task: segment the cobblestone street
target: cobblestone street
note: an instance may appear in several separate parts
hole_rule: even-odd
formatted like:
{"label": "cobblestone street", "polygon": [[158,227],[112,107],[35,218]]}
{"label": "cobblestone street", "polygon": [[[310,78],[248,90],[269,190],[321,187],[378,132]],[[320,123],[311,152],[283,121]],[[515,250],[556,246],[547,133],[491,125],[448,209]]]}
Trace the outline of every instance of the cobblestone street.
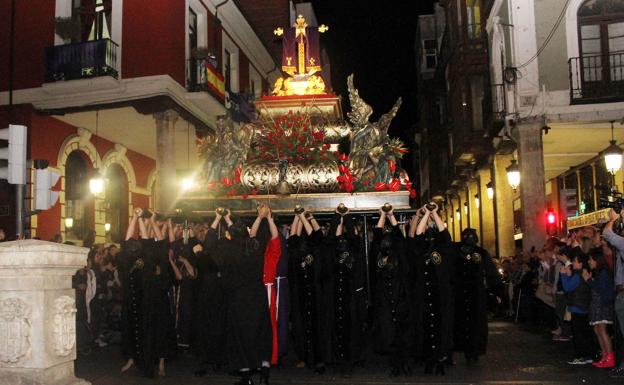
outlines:
{"label": "cobblestone street", "polygon": [[[616,384],[622,381],[609,378],[609,372],[591,367],[572,367],[566,364],[572,353],[572,343],[551,342],[546,335],[524,331],[522,327],[510,323],[494,322],[490,324],[490,339],[487,357],[481,359],[476,367],[467,367],[461,355],[456,355],[456,365],[448,370],[446,376],[442,377],[422,374],[423,367],[416,367],[411,377],[389,378],[385,364],[385,358],[370,354],[363,368],[357,368],[351,378],[342,378],[334,374],[331,369],[324,375],[316,375],[305,369],[295,369],[292,357],[288,357],[283,368],[272,370],[271,384],[363,384],[372,385],[392,383],[401,384],[469,384],[473,383],[490,384]],[[95,385],[111,385],[115,384],[134,385],[150,384],[177,385],[213,384],[226,385],[234,382],[234,377],[222,375],[208,375],[202,378],[193,377],[196,361],[191,358],[179,358],[168,365],[167,377],[160,379],[144,379],[136,369],[127,374],[122,374],[118,371],[123,362],[116,346],[98,350],[85,357],[80,357],[76,363],[77,376],[87,379]]]}

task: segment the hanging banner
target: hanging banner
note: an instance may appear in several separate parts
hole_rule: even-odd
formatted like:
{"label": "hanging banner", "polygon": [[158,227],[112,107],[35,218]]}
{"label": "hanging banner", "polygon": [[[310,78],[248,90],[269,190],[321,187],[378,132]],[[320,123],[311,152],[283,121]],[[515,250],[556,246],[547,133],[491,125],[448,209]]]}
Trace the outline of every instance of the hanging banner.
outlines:
{"label": "hanging banner", "polygon": [[208,89],[216,96],[220,98],[221,102],[225,100],[225,90],[224,77],[208,60],[204,60],[204,64],[206,73],[206,81]]}
{"label": "hanging banner", "polygon": [[606,223],[609,219],[609,209],[607,208],[590,213],[567,219],[567,229],[570,230],[577,228],[582,227],[593,225],[600,223]]}

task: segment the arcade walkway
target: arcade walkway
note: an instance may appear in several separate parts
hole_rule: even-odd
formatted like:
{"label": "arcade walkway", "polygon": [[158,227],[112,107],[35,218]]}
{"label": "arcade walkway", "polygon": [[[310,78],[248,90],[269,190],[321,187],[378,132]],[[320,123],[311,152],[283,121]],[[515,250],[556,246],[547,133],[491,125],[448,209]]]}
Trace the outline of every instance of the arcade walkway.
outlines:
{"label": "arcade walkway", "polygon": [[[462,356],[456,356],[456,366],[450,369],[445,377],[426,376],[422,374],[422,367],[415,368],[413,376],[394,379],[387,376],[385,366],[381,365],[383,358],[376,357],[368,360],[364,368],[358,368],[351,378],[341,378],[333,375],[331,369],[323,376],[316,375],[309,371],[295,369],[293,359],[286,361],[286,369],[273,369],[271,383],[276,385],[299,384],[313,385],[320,384],[364,384],[368,385],[395,384],[507,384],[511,385],[548,384],[598,384],[602,385],[624,383],[623,379],[610,379],[609,372],[591,367],[571,367],[564,362],[572,355],[572,343],[553,342],[546,336],[525,331],[520,327],[511,323],[495,322],[490,324],[490,348],[486,359],[482,359],[476,367],[466,367]],[[80,357],[76,364],[76,375],[90,381],[95,385],[141,385],[148,384],[171,385],[227,385],[234,382],[234,378],[224,375],[196,378],[192,375],[195,363],[192,358],[181,358],[168,365],[168,377],[161,379],[148,379],[141,377],[138,371],[132,369],[129,374],[119,374],[122,363],[117,346],[97,350],[85,357]]]}

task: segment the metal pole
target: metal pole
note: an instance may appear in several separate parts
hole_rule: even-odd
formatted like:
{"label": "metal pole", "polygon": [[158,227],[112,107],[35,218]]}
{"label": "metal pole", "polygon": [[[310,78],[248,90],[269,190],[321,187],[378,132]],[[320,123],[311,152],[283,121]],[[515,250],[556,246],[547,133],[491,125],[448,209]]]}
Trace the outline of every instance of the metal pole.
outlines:
{"label": "metal pole", "polygon": [[[14,123],[13,104],[14,72],[14,50],[15,46],[14,42],[15,38],[15,24],[16,4],[15,0],[11,0],[10,28],[9,51],[9,77],[8,82],[9,100],[8,113],[9,123]],[[15,233],[23,236],[23,217],[24,209],[23,211],[24,193],[24,185],[15,185],[16,199],[16,208],[15,213],[16,217],[15,221],[16,225]]]}
{"label": "metal pole", "polygon": [[367,219],[367,215],[364,215],[363,218],[364,242],[364,247],[366,267],[366,277],[367,297],[367,301],[369,305],[372,303],[371,298],[370,277],[369,258],[369,243],[368,234]]}
{"label": "metal pole", "polygon": [[21,235],[23,239],[24,235],[25,237],[24,230],[24,223],[23,225],[24,218],[24,189],[25,185],[21,184],[17,184],[19,185],[15,185],[16,197],[16,214],[15,212],[16,218],[16,235]]}

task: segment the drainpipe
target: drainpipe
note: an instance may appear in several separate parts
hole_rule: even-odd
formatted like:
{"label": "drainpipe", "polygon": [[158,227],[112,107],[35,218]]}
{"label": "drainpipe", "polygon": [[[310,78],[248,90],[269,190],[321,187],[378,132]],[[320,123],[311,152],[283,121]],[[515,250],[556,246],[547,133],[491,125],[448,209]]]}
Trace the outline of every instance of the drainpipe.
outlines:
{"label": "drainpipe", "polygon": [[215,6],[215,19],[219,20],[218,19],[218,12],[219,8],[229,2],[231,0],[225,0],[219,3]]}

